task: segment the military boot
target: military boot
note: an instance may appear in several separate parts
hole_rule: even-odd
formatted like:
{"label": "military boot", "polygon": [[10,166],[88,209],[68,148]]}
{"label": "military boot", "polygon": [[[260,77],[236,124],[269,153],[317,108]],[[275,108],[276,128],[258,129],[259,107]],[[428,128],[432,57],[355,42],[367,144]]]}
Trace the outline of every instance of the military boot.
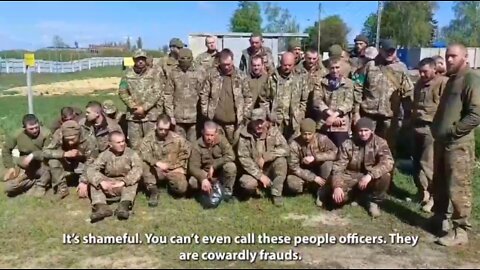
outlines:
{"label": "military boot", "polygon": [[323,202],[327,197],[327,189],[323,188],[319,188],[317,191],[317,194],[315,203],[317,207],[323,207]]}
{"label": "military boot", "polygon": [[426,204],[422,207],[422,210],[427,213],[431,213],[431,211],[434,205],[434,202],[433,197],[430,197],[430,198]]}
{"label": "military boot", "polygon": [[46,192],[46,191],[45,187],[40,186],[36,185],[34,185],[28,192],[27,194],[30,196],[37,198],[40,198],[44,196]]}
{"label": "military boot", "polygon": [[64,181],[57,186],[57,192],[58,198],[59,200],[63,199],[69,195],[69,192],[67,184]]}
{"label": "military boot", "polygon": [[437,240],[437,243],[443,246],[452,247],[450,246],[464,245],[468,244],[468,236],[467,232],[463,228],[457,227],[454,230],[449,232],[446,236],[442,237]]}
{"label": "military boot", "polygon": [[98,221],[102,220],[107,217],[112,216],[113,214],[112,210],[105,204],[95,204],[92,210],[92,214],[90,215],[91,223],[94,223]]}
{"label": "military boot", "polygon": [[278,207],[282,207],[284,204],[284,202],[283,197],[279,196],[273,196],[272,200],[274,205]]}
{"label": "military boot", "polygon": [[115,214],[119,220],[127,220],[129,217],[129,212],[132,204],[131,201],[121,201],[118,206],[115,212]]}
{"label": "military boot", "polygon": [[381,215],[380,210],[378,206],[379,205],[373,202],[369,202],[369,208],[368,210],[372,217],[375,218],[379,217]]}
{"label": "military boot", "polygon": [[150,193],[148,202],[148,206],[151,207],[156,207],[158,206],[158,202],[159,192],[158,187],[155,185],[150,185],[148,188],[149,193]]}

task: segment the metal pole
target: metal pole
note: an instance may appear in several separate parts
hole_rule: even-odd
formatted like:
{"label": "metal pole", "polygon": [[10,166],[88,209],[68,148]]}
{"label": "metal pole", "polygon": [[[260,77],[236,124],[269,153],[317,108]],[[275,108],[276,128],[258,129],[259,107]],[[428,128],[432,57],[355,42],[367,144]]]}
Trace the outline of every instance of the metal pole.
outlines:
{"label": "metal pole", "polygon": [[318,30],[317,37],[318,35],[317,41],[318,45],[317,43],[317,48],[319,55],[322,55],[322,52],[320,50],[320,42],[321,38],[320,40],[321,30],[321,3],[319,3],[318,18]]}
{"label": "metal pole", "polygon": [[382,1],[378,1],[377,17],[377,21],[376,38],[376,48],[379,49],[380,33],[381,20],[382,10]]}
{"label": "metal pole", "polygon": [[33,93],[31,83],[31,70],[28,65],[27,67],[26,65],[27,80],[28,98],[28,108],[29,114],[33,114],[34,113],[33,106]]}

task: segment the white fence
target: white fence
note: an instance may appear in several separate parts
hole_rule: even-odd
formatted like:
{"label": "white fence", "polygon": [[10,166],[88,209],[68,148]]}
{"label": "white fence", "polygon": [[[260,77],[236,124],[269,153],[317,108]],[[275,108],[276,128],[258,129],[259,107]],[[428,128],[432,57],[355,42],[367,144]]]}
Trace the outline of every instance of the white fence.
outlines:
{"label": "white fence", "polygon": [[[93,68],[111,66],[122,66],[123,61],[123,57],[100,57],[96,58],[88,58],[75,61],[67,62],[60,62],[41,60],[36,60],[34,69],[33,67],[33,72],[40,73],[59,73],[76,72],[84,70],[88,70]],[[0,74],[11,73],[26,73],[26,68],[23,59],[0,59]]]}

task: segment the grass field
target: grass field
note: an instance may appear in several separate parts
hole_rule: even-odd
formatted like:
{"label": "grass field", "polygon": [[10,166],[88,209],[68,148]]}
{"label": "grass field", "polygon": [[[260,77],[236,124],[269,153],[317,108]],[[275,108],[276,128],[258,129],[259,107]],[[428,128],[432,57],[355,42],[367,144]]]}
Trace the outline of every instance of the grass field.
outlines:
{"label": "grass field", "polygon": [[[474,230],[471,234],[469,247],[449,249],[433,244],[434,238],[425,228],[428,215],[420,212],[417,204],[403,200],[407,197],[413,198],[415,190],[411,176],[398,173],[394,179],[401,190],[382,204],[383,216],[373,221],[362,207],[348,206],[342,209],[331,211],[321,210],[315,207],[312,196],[308,195],[287,198],[284,208],[275,208],[268,199],[255,199],[235,204],[223,204],[216,210],[203,210],[194,199],[173,199],[162,189],[159,208],[148,208],[144,194],[139,193],[134,210],[134,215],[127,221],[121,222],[112,217],[96,224],[90,224],[88,218],[91,210],[88,200],[77,200],[71,188],[71,195],[61,202],[55,202],[50,190],[45,198],[37,199],[23,195],[15,198],[8,198],[0,192],[0,264],[4,267],[74,267],[83,268],[164,267],[181,268],[205,267],[306,268],[371,268],[375,267],[414,268],[478,267],[480,247],[478,224],[480,226],[480,176],[475,177]],[[338,236],[354,233],[361,235],[384,236],[387,240],[390,233],[419,236],[420,240],[417,246],[387,244],[383,245],[324,245],[320,247],[304,244],[297,247],[290,245],[272,245],[172,244],[146,245],[145,233],[167,236],[188,236],[195,234],[201,236],[236,236],[251,233],[275,236],[321,236],[327,233]],[[248,262],[236,261],[209,262],[204,260],[185,262],[179,260],[180,252],[238,252],[246,249],[253,251],[287,252],[292,249],[301,255],[301,262],[258,261],[253,265]],[[117,96],[100,95],[80,97],[75,96],[35,97],[36,114],[46,123],[50,123],[56,116],[61,107],[67,105],[83,107],[91,99],[101,100],[112,98],[122,109],[123,107]],[[72,233],[84,236],[89,234],[121,236],[125,233],[142,235],[143,245],[70,245],[62,243],[63,235]],[[20,128],[20,119],[27,109],[25,97],[0,97],[0,127],[8,132]]]}
{"label": "grass field", "polygon": [[[86,70],[78,72],[57,74],[51,73],[32,73],[32,85],[45,84],[50,84],[50,83],[66,81],[87,79],[92,78],[117,77],[121,77],[123,71],[120,66],[116,66],[112,67],[103,67],[95,68],[90,70]],[[0,92],[3,90],[9,89],[14,87],[25,86],[27,85],[26,80],[26,74],[0,74]]]}

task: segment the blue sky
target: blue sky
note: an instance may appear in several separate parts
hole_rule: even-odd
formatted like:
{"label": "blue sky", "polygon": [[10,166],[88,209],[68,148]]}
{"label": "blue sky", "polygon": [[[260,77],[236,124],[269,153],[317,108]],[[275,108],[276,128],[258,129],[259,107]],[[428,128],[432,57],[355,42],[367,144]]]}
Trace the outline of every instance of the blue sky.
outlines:
{"label": "blue sky", "polygon": [[[189,33],[208,32],[227,32],[230,18],[237,6],[237,1],[210,2],[206,1],[190,1],[188,2],[35,2],[0,2],[0,50],[17,48],[34,49],[52,45],[52,39],[54,35],[59,35],[69,44],[73,46],[74,41],[78,41],[81,47],[94,43],[99,43],[107,41],[125,41],[128,35],[135,40],[138,36],[142,37],[144,48],[157,49],[166,44],[171,37],[178,37],[187,42]],[[343,18],[351,29],[349,36],[350,41],[360,32],[364,21],[371,12],[376,12],[377,6],[377,1],[349,2],[322,2],[322,17],[338,14]],[[289,1],[277,2],[282,8],[288,8],[299,23],[302,30],[311,25],[318,17],[318,2]],[[453,1],[448,2],[439,2],[439,9],[436,14],[436,18],[439,22],[439,26],[446,26],[454,16],[452,9]]]}

